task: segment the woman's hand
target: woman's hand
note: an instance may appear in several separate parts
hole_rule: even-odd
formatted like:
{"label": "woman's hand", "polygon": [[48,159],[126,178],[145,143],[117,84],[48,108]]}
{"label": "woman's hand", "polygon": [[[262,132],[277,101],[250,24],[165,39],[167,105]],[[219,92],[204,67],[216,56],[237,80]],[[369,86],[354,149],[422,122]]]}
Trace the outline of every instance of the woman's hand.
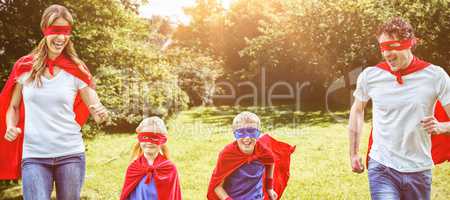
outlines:
{"label": "woman's hand", "polygon": [[94,104],[89,106],[89,109],[94,118],[94,119],[96,123],[100,123],[104,122],[108,118],[109,114],[107,109],[100,103],[96,104]]}
{"label": "woman's hand", "polygon": [[96,92],[92,88],[88,87],[85,87],[80,90],[80,94],[82,98],[84,103],[89,106],[88,107],[90,112],[93,116],[96,123],[101,123],[105,121],[108,117],[109,116],[108,111],[102,104]]}
{"label": "woman's hand", "polygon": [[4,137],[7,141],[11,142],[14,141],[21,132],[21,129],[17,127],[8,127],[6,131],[6,133]]}

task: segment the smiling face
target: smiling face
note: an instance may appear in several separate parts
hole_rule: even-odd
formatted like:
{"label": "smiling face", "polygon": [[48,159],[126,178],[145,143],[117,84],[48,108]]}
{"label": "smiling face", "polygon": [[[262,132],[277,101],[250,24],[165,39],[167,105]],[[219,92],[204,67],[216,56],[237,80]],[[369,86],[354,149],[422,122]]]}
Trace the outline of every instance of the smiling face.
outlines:
{"label": "smiling face", "polygon": [[[143,132],[151,132],[165,135],[167,134],[167,130],[166,128],[163,120],[157,117],[148,117],[150,118],[145,118],[139,125],[136,129],[136,132],[140,133]],[[140,146],[144,154],[151,155],[157,154],[157,153],[161,152],[161,145],[154,144],[149,142],[140,142]]]}
{"label": "smiling face", "polygon": [[[259,117],[255,114],[250,112],[245,111],[238,114],[233,120],[233,131],[244,128],[251,128],[260,129],[260,121]],[[257,141],[257,138],[243,137],[245,138],[242,138],[236,139],[237,143],[238,146],[241,151],[246,154],[252,154]]]}
{"label": "smiling face", "polygon": [[157,145],[149,142],[141,142],[139,143],[142,150],[144,154],[151,155],[153,155],[159,153],[161,150],[161,145]]}
{"label": "smiling face", "polygon": [[[257,141],[257,138],[243,137],[245,138],[240,138],[236,140],[239,148],[243,153],[248,154],[252,154]],[[244,123],[239,127],[242,128],[258,128],[258,125],[255,123]]]}
{"label": "smiling face", "polygon": [[[46,44],[48,48],[48,56],[53,59],[60,55],[63,51],[64,49],[67,45],[70,39],[70,35],[58,34],[54,34],[46,36]],[[70,24],[68,21],[63,18],[57,18],[52,24],[52,26],[69,26]]]}

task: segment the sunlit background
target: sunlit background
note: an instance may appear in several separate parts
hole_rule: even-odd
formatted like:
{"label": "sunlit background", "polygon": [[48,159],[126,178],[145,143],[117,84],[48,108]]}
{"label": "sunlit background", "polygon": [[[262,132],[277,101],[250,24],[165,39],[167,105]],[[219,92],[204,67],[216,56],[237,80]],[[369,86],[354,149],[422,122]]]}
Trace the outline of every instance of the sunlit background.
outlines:
{"label": "sunlit background", "polygon": [[[172,22],[176,23],[189,24],[190,20],[189,16],[185,14],[183,9],[187,7],[191,7],[196,4],[196,0],[151,0],[150,3],[143,5],[139,8],[139,12],[140,16],[150,18],[155,15],[160,16],[165,16],[170,18]],[[233,0],[220,0],[221,5],[228,10]]]}
{"label": "sunlit background", "polygon": [[[172,158],[180,170],[184,199],[191,200],[204,199],[209,178],[219,151],[227,143],[232,141],[230,130],[232,119],[239,111],[250,110],[261,116],[264,132],[271,132],[279,139],[298,146],[293,156],[291,178],[282,200],[311,199],[369,199],[367,175],[353,176],[348,161],[347,119],[357,76],[365,68],[382,61],[374,33],[382,22],[394,16],[401,16],[412,24],[420,41],[413,52],[417,56],[450,71],[450,1],[401,0],[391,1],[369,0],[118,0],[0,0],[0,88],[2,88],[16,61],[31,51],[43,39],[39,25],[43,10],[53,3],[65,5],[74,14],[73,39],[77,53],[90,69],[96,80],[98,94],[105,106],[112,111],[111,125],[99,126],[91,121],[82,129],[88,145],[86,182],[82,195],[84,199],[117,199],[123,182],[123,174],[129,162],[131,143],[135,142],[135,128],[143,117],[157,115],[167,122],[169,129],[169,145]],[[432,199],[447,200],[450,195],[449,163],[434,168]],[[0,199],[20,199],[20,183],[0,182]],[[372,114],[367,111],[365,131],[361,145],[362,152],[366,145]],[[6,190],[11,198],[3,196]]]}

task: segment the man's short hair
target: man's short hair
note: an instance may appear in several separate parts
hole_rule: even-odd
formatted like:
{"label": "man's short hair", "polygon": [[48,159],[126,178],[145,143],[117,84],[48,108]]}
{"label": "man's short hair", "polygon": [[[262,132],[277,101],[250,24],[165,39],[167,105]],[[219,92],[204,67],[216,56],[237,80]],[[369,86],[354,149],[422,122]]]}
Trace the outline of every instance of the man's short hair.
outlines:
{"label": "man's short hair", "polygon": [[409,39],[414,39],[415,37],[413,28],[410,23],[400,17],[395,17],[391,19],[390,19],[380,26],[378,28],[377,34],[377,38],[383,34],[384,33],[393,38],[397,38],[398,40]]}

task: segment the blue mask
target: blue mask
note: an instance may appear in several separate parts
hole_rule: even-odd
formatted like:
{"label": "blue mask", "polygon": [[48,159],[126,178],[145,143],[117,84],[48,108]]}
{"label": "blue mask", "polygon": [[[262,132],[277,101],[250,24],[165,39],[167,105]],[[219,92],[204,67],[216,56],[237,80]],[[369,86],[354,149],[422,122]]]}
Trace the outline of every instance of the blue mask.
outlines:
{"label": "blue mask", "polygon": [[256,139],[260,137],[261,131],[255,128],[239,128],[241,129],[237,129],[234,131],[234,135],[236,139],[244,138],[248,137],[250,138],[254,138]]}

